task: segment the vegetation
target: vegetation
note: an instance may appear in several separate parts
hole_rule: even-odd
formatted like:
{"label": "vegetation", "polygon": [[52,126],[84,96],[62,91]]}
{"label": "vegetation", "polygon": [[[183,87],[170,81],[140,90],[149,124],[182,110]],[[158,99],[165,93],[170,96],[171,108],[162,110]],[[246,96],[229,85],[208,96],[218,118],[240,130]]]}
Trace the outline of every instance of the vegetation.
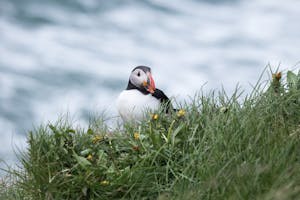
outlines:
{"label": "vegetation", "polygon": [[258,84],[250,95],[241,100],[241,94],[238,90],[229,98],[225,92],[196,95],[192,104],[183,106],[180,110],[169,115],[159,112],[149,115],[149,119],[140,124],[128,124],[114,130],[110,130],[102,119],[92,120],[87,130],[76,128],[66,120],[61,120],[55,124],[50,124],[38,128],[28,133],[28,149],[19,156],[20,168],[8,170],[8,177],[0,182],[0,199],[160,199],[263,199],[300,199],[300,73],[297,75],[289,71],[283,81],[281,72],[273,74],[267,89]]}

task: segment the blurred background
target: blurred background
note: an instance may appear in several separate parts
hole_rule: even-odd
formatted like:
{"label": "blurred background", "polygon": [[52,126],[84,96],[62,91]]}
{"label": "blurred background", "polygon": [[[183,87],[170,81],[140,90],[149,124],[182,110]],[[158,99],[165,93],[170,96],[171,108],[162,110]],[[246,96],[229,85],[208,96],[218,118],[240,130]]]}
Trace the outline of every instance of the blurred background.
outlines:
{"label": "blurred background", "polygon": [[14,150],[26,147],[26,132],[43,123],[54,122],[61,115],[67,113],[82,125],[86,124],[91,114],[105,111],[108,117],[116,117],[115,99],[126,86],[130,72],[136,65],[146,65],[152,67],[154,78],[159,89],[163,89],[167,95],[175,98],[179,103],[187,100],[204,86],[204,91],[224,88],[229,94],[239,83],[246,93],[251,91],[251,84],[255,84],[268,62],[275,68],[279,65],[284,69],[292,69],[300,59],[300,0],[185,0],[65,0],[0,0],[0,126],[1,130],[0,149],[0,158],[8,163],[15,163]]}

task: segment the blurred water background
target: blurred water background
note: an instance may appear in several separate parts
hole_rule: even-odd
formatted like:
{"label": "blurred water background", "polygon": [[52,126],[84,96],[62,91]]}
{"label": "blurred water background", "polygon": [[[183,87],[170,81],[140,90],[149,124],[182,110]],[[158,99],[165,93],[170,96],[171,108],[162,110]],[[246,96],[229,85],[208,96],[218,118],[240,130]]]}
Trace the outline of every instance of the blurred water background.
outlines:
{"label": "blurred water background", "polygon": [[15,163],[14,150],[25,147],[26,132],[41,123],[53,122],[62,114],[69,112],[78,122],[85,124],[91,114],[106,111],[107,115],[113,117],[117,115],[114,103],[119,92],[126,86],[129,74],[132,68],[138,65],[151,65],[158,88],[163,89],[167,95],[175,97],[178,102],[188,100],[188,95],[192,96],[206,83],[204,90],[221,89],[222,85],[230,94],[238,82],[245,91],[251,91],[250,83],[254,84],[258,79],[261,72],[268,63],[287,69],[294,66],[300,59],[300,0],[294,0],[187,0],[183,1],[179,0],[0,0],[0,126],[1,130],[0,149],[0,158],[9,163]]}

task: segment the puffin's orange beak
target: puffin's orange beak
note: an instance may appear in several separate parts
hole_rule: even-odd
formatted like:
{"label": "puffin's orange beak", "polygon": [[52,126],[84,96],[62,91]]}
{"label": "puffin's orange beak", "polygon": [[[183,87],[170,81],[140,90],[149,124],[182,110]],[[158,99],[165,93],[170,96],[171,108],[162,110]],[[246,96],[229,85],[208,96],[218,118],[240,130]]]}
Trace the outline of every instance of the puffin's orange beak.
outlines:
{"label": "puffin's orange beak", "polygon": [[154,80],[150,72],[147,72],[147,77],[148,77],[147,81],[148,82],[144,81],[143,85],[146,89],[147,91],[153,94],[155,90],[156,89]]}

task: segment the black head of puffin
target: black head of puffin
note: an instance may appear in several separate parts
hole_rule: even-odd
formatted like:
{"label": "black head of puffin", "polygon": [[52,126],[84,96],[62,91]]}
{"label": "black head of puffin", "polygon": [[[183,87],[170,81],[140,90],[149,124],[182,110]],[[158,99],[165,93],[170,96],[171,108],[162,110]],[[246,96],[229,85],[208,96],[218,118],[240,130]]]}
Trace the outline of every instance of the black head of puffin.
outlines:
{"label": "black head of puffin", "polygon": [[151,69],[150,67],[144,66],[136,66],[132,71],[130,76],[129,81],[127,88],[127,90],[132,89],[137,89],[143,93],[145,94],[149,94],[149,93],[153,94],[155,90],[156,89],[154,80],[152,76]]}

